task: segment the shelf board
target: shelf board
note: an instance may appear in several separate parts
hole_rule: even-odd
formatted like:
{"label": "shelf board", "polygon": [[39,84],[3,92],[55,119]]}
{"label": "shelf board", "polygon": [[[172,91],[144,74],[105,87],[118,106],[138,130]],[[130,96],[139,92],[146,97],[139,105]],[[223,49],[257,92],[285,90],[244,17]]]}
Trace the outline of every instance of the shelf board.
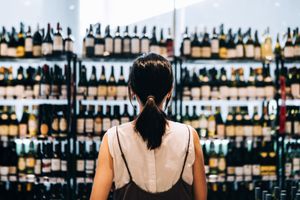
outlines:
{"label": "shelf board", "polygon": [[101,57],[97,58],[97,57],[92,58],[84,57],[78,57],[79,61],[86,62],[93,62],[110,63],[133,63],[133,62],[135,58],[121,58],[105,57]]}
{"label": "shelf board", "polygon": [[0,63],[2,62],[19,63],[32,63],[49,62],[58,62],[67,61],[67,56],[63,56],[59,57],[46,57],[30,58],[0,58]]}
{"label": "shelf board", "polygon": [[246,59],[184,59],[182,60],[183,64],[217,64],[262,64],[263,62],[262,60]]}
{"label": "shelf board", "polygon": [[69,102],[65,99],[0,99],[0,105],[8,105],[6,106],[15,105],[36,105],[45,104],[62,105],[67,105],[68,103]]}
{"label": "shelf board", "polygon": [[[127,100],[109,100],[105,99],[107,100],[102,99],[104,100],[98,99],[100,100],[78,100],[84,105],[113,105],[126,104],[130,104],[130,102],[127,98]],[[134,102],[133,103],[134,105]]]}

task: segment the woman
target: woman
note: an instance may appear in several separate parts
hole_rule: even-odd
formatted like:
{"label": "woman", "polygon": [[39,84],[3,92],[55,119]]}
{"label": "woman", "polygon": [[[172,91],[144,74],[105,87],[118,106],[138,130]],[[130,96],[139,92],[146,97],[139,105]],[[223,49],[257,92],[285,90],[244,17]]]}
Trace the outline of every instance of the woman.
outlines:
{"label": "woman", "polygon": [[136,120],[109,129],[103,138],[98,159],[98,163],[91,196],[90,200],[107,200],[107,198],[113,182],[115,187],[114,196],[114,200],[149,200],[153,199],[164,200],[206,200],[206,184],[204,168],[203,155],[198,134],[192,127],[167,120],[164,110],[172,96],[173,75],[170,63],[164,57],[151,53],[137,58],[133,64],[129,77],[129,95],[132,99],[135,96],[140,106],[141,111]]}

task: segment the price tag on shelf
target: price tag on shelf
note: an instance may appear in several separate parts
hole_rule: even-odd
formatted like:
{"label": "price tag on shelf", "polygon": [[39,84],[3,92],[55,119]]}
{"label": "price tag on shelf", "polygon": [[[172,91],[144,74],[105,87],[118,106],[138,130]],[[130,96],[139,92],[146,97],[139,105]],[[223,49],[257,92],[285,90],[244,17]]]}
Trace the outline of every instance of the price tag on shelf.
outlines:
{"label": "price tag on shelf", "polygon": [[4,182],[8,181],[8,177],[6,176],[1,176],[1,181]]}
{"label": "price tag on shelf", "polygon": [[77,180],[77,183],[84,183],[85,181],[86,180],[82,177],[79,177],[75,180]]}
{"label": "price tag on shelf", "polygon": [[234,182],[235,178],[234,176],[227,176],[227,181],[230,182]]}

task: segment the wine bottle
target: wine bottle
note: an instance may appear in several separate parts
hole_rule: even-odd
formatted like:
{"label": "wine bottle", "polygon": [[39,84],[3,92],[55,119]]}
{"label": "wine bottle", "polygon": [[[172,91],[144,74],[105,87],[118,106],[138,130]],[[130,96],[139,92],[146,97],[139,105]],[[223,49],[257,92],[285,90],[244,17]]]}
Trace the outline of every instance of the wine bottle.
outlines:
{"label": "wine bottle", "polygon": [[98,83],[96,75],[96,68],[94,65],[92,68],[92,73],[90,77],[90,79],[88,83],[87,92],[88,96],[93,99],[97,97],[97,89]]}
{"label": "wine bottle", "polygon": [[111,126],[116,126],[120,125],[120,107],[117,105],[116,104],[113,108],[113,114],[111,122]]}
{"label": "wine bottle", "polygon": [[142,32],[142,36],[140,41],[141,43],[140,42],[141,48],[141,53],[149,53],[150,49],[150,41],[147,35],[147,30],[145,25]]}
{"label": "wine bottle", "polygon": [[7,136],[8,136],[9,128],[9,119],[8,112],[7,108],[8,110],[7,106],[4,106],[3,109],[2,114],[1,112],[0,118],[2,122],[0,125],[0,133],[1,133],[0,135]]}
{"label": "wine bottle", "polygon": [[12,70],[13,70],[12,67],[9,67],[8,71],[8,75],[6,88],[6,98],[9,99],[13,99],[15,96],[15,81],[13,77]]}
{"label": "wine bottle", "polygon": [[68,168],[67,153],[67,148],[68,144],[66,142],[64,145],[63,152],[61,154],[60,159],[61,163],[60,161],[61,167],[60,165],[61,173],[61,177],[66,177]]}
{"label": "wine bottle", "polygon": [[160,55],[166,58],[168,57],[167,52],[166,40],[164,39],[164,35],[163,30],[161,27],[160,38],[159,45],[160,51]]}
{"label": "wine bottle", "polygon": [[77,122],[76,120],[77,126],[76,131],[79,136],[80,136],[84,135],[85,125],[85,114],[86,106],[82,105],[80,105],[80,109],[79,114],[77,117]]}
{"label": "wine bottle", "polygon": [[231,137],[235,135],[234,118],[233,113],[233,109],[231,106],[229,109],[229,112],[226,119],[225,126],[225,133],[227,137]]}
{"label": "wine bottle", "polygon": [[202,42],[202,50],[201,54],[202,58],[208,59],[211,58],[211,45],[209,37],[209,35],[206,30],[206,29],[205,27],[204,34]]}
{"label": "wine bottle", "polygon": [[59,177],[60,176],[61,166],[61,151],[60,144],[58,143],[54,145],[54,149],[53,153],[51,157],[51,175],[55,177]]}
{"label": "wine bottle", "polygon": [[49,177],[51,174],[51,156],[52,152],[51,143],[43,143],[43,149],[42,166],[42,175],[45,176]]}
{"label": "wine bottle", "polygon": [[232,67],[231,72],[231,78],[229,86],[230,98],[231,99],[237,99],[238,95],[237,80],[239,79],[239,75],[238,75],[237,71],[235,71]]}
{"label": "wine bottle", "polygon": [[107,95],[108,99],[115,99],[117,94],[117,87],[115,78],[114,73],[114,68],[112,65],[111,69],[111,73],[107,84]]}
{"label": "wine bottle", "polygon": [[68,55],[72,55],[74,51],[74,42],[72,38],[72,33],[71,28],[68,27],[67,30],[67,36],[64,41],[64,52]]}
{"label": "wine bottle", "polygon": [[51,92],[51,79],[49,70],[49,66],[48,65],[44,65],[43,68],[43,72],[41,77],[40,86],[40,97],[43,98],[49,98],[49,96]]}
{"label": "wine bottle", "polygon": [[190,91],[192,99],[195,100],[199,100],[201,95],[201,87],[200,83],[199,78],[195,71],[194,70],[191,83],[191,87]]}
{"label": "wine bottle", "polygon": [[[51,80],[50,84],[51,88],[51,92],[50,94],[51,98],[57,99],[60,95],[61,91],[61,83],[59,75],[60,73],[60,69],[58,65],[54,65],[54,68],[51,68],[50,73],[51,71],[50,75],[51,79],[49,80]],[[60,55],[62,55],[61,53]]]}
{"label": "wine bottle", "polygon": [[186,27],[183,37],[182,48],[182,56],[186,57],[190,57],[191,53],[191,42],[190,38],[188,34],[188,28]]}
{"label": "wine bottle", "polygon": [[256,78],[255,82],[256,86],[256,98],[260,99],[264,99],[265,93],[264,82],[263,77],[262,68],[257,68],[256,71]]}
{"label": "wine bottle", "polygon": [[8,55],[8,48],[7,35],[5,27],[4,28],[3,26],[1,35],[0,40],[0,57],[7,57]]}
{"label": "wine bottle", "polygon": [[88,111],[86,116],[85,117],[85,135],[92,136],[94,135],[94,113],[95,107],[92,105],[91,104],[88,108]]}
{"label": "wine bottle", "polygon": [[18,160],[18,156],[16,150],[16,143],[14,141],[10,141],[12,142],[9,142],[9,146],[10,150],[8,157],[9,159],[10,157],[9,166],[9,181],[13,182],[17,181],[17,172]]}
{"label": "wine bottle", "polygon": [[84,163],[85,165],[84,160],[84,144],[83,142],[79,142],[78,144],[79,146],[79,150],[77,155],[76,156],[76,176],[79,177],[84,177],[85,168]]}
{"label": "wine bottle", "polygon": [[106,67],[102,66],[100,78],[98,82],[97,95],[98,93],[98,99],[103,99],[107,97],[107,84],[105,72],[105,68]]}
{"label": "wine bottle", "polygon": [[117,85],[117,99],[121,99],[122,100],[126,99],[127,95],[128,86],[127,85],[125,81],[123,69],[123,66],[121,66],[119,79]]}
{"label": "wine bottle", "polygon": [[272,43],[272,39],[270,35],[269,34],[269,27],[268,27],[265,33],[265,36],[264,41],[262,45],[262,59],[269,59],[273,58],[274,54],[273,56]]}
{"label": "wine bottle", "polygon": [[35,155],[34,144],[32,140],[29,145],[29,149],[27,154],[26,157],[26,173],[28,174],[32,174],[34,173],[35,161]]}
{"label": "wine bottle", "polygon": [[251,35],[251,29],[250,27],[247,33],[248,37],[247,43],[246,41],[245,55],[247,59],[253,59],[254,57],[254,42]]}
{"label": "wine bottle", "polygon": [[111,108],[108,104],[106,107],[106,113],[103,117],[103,132],[106,132],[111,126],[111,110],[110,110]]}
{"label": "wine bottle", "polygon": [[225,155],[223,150],[223,146],[221,142],[219,145],[218,163],[218,174],[219,176],[223,176],[224,177],[226,173],[226,162]]}
{"label": "wine bottle", "polygon": [[209,171],[210,175],[217,175],[218,171],[218,158],[217,154],[215,150],[215,146],[213,141],[211,141],[210,143],[209,150],[210,148],[209,155]]}
{"label": "wine bottle", "polygon": [[190,115],[190,122],[189,122],[193,128],[197,131],[198,134],[200,129],[199,122],[199,116],[197,114],[197,107],[195,106],[193,106],[193,113],[191,117]]}
{"label": "wine bottle", "polygon": [[21,65],[18,69],[17,75],[17,79],[15,81],[15,94],[18,99],[20,99],[24,97],[25,87],[25,81],[23,72],[23,68]]}
{"label": "wine bottle", "polygon": [[12,138],[17,137],[19,132],[18,128],[19,126],[17,125],[19,125],[15,111],[14,107],[11,107],[10,111],[9,122],[8,132],[8,136]]}
{"label": "wine bottle", "polygon": [[19,154],[18,161],[18,176],[20,177],[24,177],[26,173],[26,161],[25,152],[26,154],[25,149],[25,145],[23,142],[21,145],[21,150]]}
{"label": "wine bottle", "polygon": [[255,76],[255,72],[253,68],[250,68],[250,74],[248,79],[247,88],[247,95],[248,99],[253,100],[255,99],[256,95],[256,89]]}
{"label": "wine bottle", "polygon": [[225,136],[225,125],[222,118],[221,114],[221,110],[220,107],[216,107],[216,112],[215,116],[216,124],[216,134],[218,138],[224,138]]}
{"label": "wine bottle", "polygon": [[33,78],[35,70],[31,67],[30,67],[26,69],[26,77],[27,77],[25,81],[25,98],[31,99],[33,98],[34,90],[33,92],[34,86],[34,80]]}
{"label": "wine bottle", "polygon": [[86,51],[85,49],[86,55],[88,57],[94,57],[95,53],[95,38],[93,34],[93,27],[94,26],[90,25],[89,31],[86,37],[85,44]]}
{"label": "wine bottle", "polygon": [[53,106],[52,111],[53,115],[52,113],[50,124],[51,122],[51,135],[54,137],[58,137],[59,133],[59,121],[58,110],[58,106]]}
{"label": "wine bottle", "polygon": [[219,91],[220,83],[217,78],[218,73],[216,69],[210,69],[209,72],[210,79],[209,82],[211,89],[210,94],[210,98],[214,100],[217,100],[219,97],[220,96]]}
{"label": "wine bottle", "polygon": [[95,143],[92,143],[89,147],[89,152],[85,152],[85,172],[86,176],[92,178],[94,177],[95,163],[94,157],[95,151]]}
{"label": "wine bottle", "polygon": [[247,98],[247,85],[244,79],[244,72],[243,68],[239,68],[241,69],[238,69],[238,78],[237,83],[238,95],[239,99],[244,100]]}
{"label": "wine bottle", "polygon": [[42,42],[43,38],[40,32],[39,26],[38,24],[37,29],[33,36],[32,42],[33,48],[32,46],[33,52],[33,57],[41,57],[42,55]]}
{"label": "wine bottle", "polygon": [[134,33],[132,37],[131,36],[131,41],[130,45],[131,49],[131,54],[135,56],[139,54],[140,54],[141,50],[141,43],[140,39],[137,34],[137,27],[135,24],[134,29]]}
{"label": "wine bottle", "polygon": [[[45,138],[50,135],[50,123],[51,123],[48,115],[46,114],[50,113],[48,109],[49,109],[49,107],[45,105],[41,105],[39,108],[40,112],[38,113],[42,113],[44,114],[40,116],[39,121],[39,137],[41,138]],[[56,136],[55,134],[54,136]]]}
{"label": "wine bottle", "polygon": [[57,56],[58,57],[62,55],[63,51],[63,38],[61,32],[59,32],[63,29],[60,27],[60,23],[57,23],[57,30],[55,34],[54,33],[53,42],[53,56]]}
{"label": "wine bottle", "polygon": [[261,45],[259,41],[258,35],[258,31],[256,29],[255,33],[254,48],[254,59],[256,60],[260,60],[261,58],[261,53],[262,55],[261,50]]}
{"label": "wine bottle", "polygon": [[127,26],[126,25],[125,30],[122,42],[122,53],[124,57],[128,57],[130,55],[131,51],[131,37],[129,35],[129,27]]}
{"label": "wine bottle", "polygon": [[295,59],[299,60],[300,58],[300,32],[298,28],[296,28],[296,36],[294,44],[294,55]]}
{"label": "wine bottle", "polygon": [[78,98],[81,99],[85,98],[87,95],[87,85],[88,87],[86,72],[86,67],[83,65],[82,67],[81,65],[80,74],[78,86],[77,93]]}
{"label": "wine bottle", "polygon": [[20,30],[18,34],[18,38],[17,36],[18,39],[16,53],[16,57],[17,57],[21,58],[25,56],[25,44],[24,29],[24,24],[22,23],[20,23]]}
{"label": "wine bottle", "polygon": [[150,52],[158,54],[160,54],[160,49],[159,44],[157,40],[156,33],[156,26],[154,26],[152,30],[152,36],[150,40]]}
{"label": "wine bottle", "polygon": [[204,106],[201,107],[202,113],[200,115],[199,119],[200,133],[199,133],[202,138],[206,138],[208,135],[208,120],[204,113],[205,108],[204,107]]}
{"label": "wine bottle", "polygon": [[119,57],[121,56],[122,52],[122,43],[123,39],[120,34],[120,28],[118,25],[115,33],[115,36],[113,40],[113,48],[114,56]]}
{"label": "wine bottle", "polygon": [[27,137],[35,137],[37,135],[38,129],[38,121],[36,116],[37,114],[37,106],[34,105],[33,108],[32,112],[29,114],[28,119],[28,133]]}
{"label": "wine bottle", "polygon": [[103,106],[101,105],[99,105],[97,111],[97,112],[94,116],[94,132],[95,136],[100,136],[102,135],[103,127]]}
{"label": "wine bottle", "polygon": [[41,147],[41,143],[39,143],[38,142],[36,151],[35,156],[35,160],[34,173],[36,176],[40,176],[41,175],[42,165],[42,154]]}
{"label": "wine bottle", "polygon": [[64,139],[65,138],[67,137],[68,132],[68,128],[67,113],[67,109],[64,105],[61,110],[61,114],[59,114],[59,137]]}
{"label": "wine bottle", "polygon": [[290,29],[288,26],[287,35],[287,39],[285,43],[284,52],[283,54],[286,59],[293,59],[294,57],[294,49],[291,33]]}
{"label": "wine bottle", "polygon": [[106,28],[105,32],[106,34],[104,40],[105,42],[104,51],[105,49],[104,56],[108,56],[112,54],[114,49],[112,48],[114,48],[113,39],[111,35],[110,34],[110,27],[109,24]]}
{"label": "wine bottle", "polygon": [[210,98],[211,94],[211,90],[209,76],[208,78],[207,70],[204,68],[200,70],[200,75],[201,87],[201,91],[202,99],[206,100]]}
{"label": "wine bottle", "polygon": [[229,81],[228,83],[226,72],[224,68],[222,66],[219,78],[219,89],[220,99],[224,99],[226,100],[229,96]]}
{"label": "wine bottle", "polygon": [[130,121],[130,116],[128,110],[128,106],[126,103],[124,106],[124,112],[123,113],[120,117],[120,123],[122,124],[126,123]]}
{"label": "wine bottle", "polygon": [[103,56],[104,52],[104,40],[102,36],[101,35],[101,25],[99,22],[98,25],[96,29],[95,45],[95,55],[96,57],[100,57]]}
{"label": "wine bottle", "polygon": [[166,44],[167,54],[168,58],[173,58],[174,54],[174,43],[173,38],[171,34],[171,28],[168,28],[168,35],[166,40]]}
{"label": "wine bottle", "polygon": [[53,52],[53,40],[51,34],[51,27],[49,23],[48,22],[47,28],[47,32],[45,38],[43,39],[42,46],[42,55],[47,56],[51,56]]}
{"label": "wine bottle", "polygon": [[216,123],[215,116],[211,111],[211,107],[208,107],[208,111],[211,112],[211,113],[208,118],[208,137],[210,138],[214,138],[216,134]]}
{"label": "wine bottle", "polygon": [[43,69],[39,66],[37,70],[37,73],[35,74],[34,83],[33,90],[33,94],[34,98],[37,98],[35,99],[39,98],[40,94],[40,85],[42,70]]}
{"label": "wine bottle", "polygon": [[212,55],[211,53],[213,59],[215,59],[219,58],[219,40],[218,36],[216,32],[216,28],[214,26],[213,31],[213,35],[211,41],[211,51]]}
{"label": "wine bottle", "polygon": [[195,28],[194,36],[192,41],[191,44],[191,58],[193,58],[198,59],[196,58],[201,58],[201,51],[202,53],[201,43],[198,38],[198,35],[197,28]]}
{"label": "wine bottle", "polygon": [[11,58],[15,58],[17,55],[17,47],[18,43],[17,45],[16,35],[16,31],[14,27],[12,27],[12,29],[9,39],[7,52],[7,56]]}
{"label": "wine bottle", "polygon": [[232,29],[229,29],[228,31],[227,38],[228,36],[227,45],[227,58],[230,59],[235,59],[237,57],[236,54],[236,45],[234,41],[234,37],[232,33]]}
{"label": "wine bottle", "polygon": [[238,39],[236,45],[236,57],[239,59],[243,59],[244,57],[244,48],[243,37],[241,32],[241,28],[239,28],[238,31]]}
{"label": "wine bottle", "polygon": [[18,127],[19,133],[20,138],[23,138],[27,136],[28,132],[28,118],[29,120],[28,106],[24,106],[23,111],[22,117],[20,122],[19,125],[19,129]]}
{"label": "wine bottle", "polygon": [[227,51],[226,36],[224,33],[224,27],[223,23],[220,27],[219,43],[219,58],[221,59],[225,59],[229,56],[227,56]]}

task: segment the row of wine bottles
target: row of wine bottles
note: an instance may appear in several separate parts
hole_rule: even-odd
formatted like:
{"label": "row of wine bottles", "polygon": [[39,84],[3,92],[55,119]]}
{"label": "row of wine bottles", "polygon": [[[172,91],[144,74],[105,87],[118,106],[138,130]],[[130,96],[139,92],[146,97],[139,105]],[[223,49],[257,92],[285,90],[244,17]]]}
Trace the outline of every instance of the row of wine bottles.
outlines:
{"label": "row of wine bottles", "polygon": [[[227,78],[227,71],[223,67],[219,71],[214,68],[208,70],[205,68],[201,68],[198,74],[194,69],[192,76],[190,74],[188,68],[184,68],[182,76],[183,76],[183,80],[182,84],[183,90],[183,100],[212,99],[265,99],[269,100],[274,98],[276,91],[275,86],[276,82],[275,78],[270,75],[270,67],[268,64],[266,67],[250,68],[250,74],[247,81],[245,79],[244,72],[244,68],[232,69],[230,79]],[[280,76],[284,76],[286,79],[286,92],[287,98],[296,99],[300,99],[300,68],[295,67],[288,69],[283,67],[280,72]]]}
{"label": "row of wine bottles", "polygon": [[226,155],[224,149],[224,144],[220,143],[218,147],[218,151],[216,150],[217,146],[215,141],[211,141],[208,146],[207,143],[203,143],[202,147],[205,161],[205,170],[208,177],[212,178],[216,175],[220,177],[224,177],[222,181],[245,181],[261,179],[266,180],[271,180],[276,178],[276,152],[273,141],[263,140],[254,140],[251,145],[245,141],[236,141],[230,140],[226,147]]}
{"label": "row of wine bottles", "polygon": [[291,179],[295,179],[300,180],[300,143],[296,141],[288,141],[285,146],[285,174],[286,178]]}
{"label": "row of wine bottles", "polygon": [[11,99],[15,98],[19,99],[23,98],[32,99],[32,98],[39,99],[44,99],[48,98],[57,99],[67,99],[66,67],[64,69],[64,73],[62,68],[57,65],[51,67],[46,64],[42,67],[39,67],[36,69],[32,67],[28,67],[26,70],[26,76],[24,73],[24,69],[21,65],[17,71],[17,75],[14,79],[12,66],[8,68],[2,67],[0,69],[0,99]]}
{"label": "row of wine bottles", "polygon": [[281,188],[279,186],[275,186],[271,188],[268,188],[256,187],[254,191],[254,200],[299,200],[300,198],[300,185],[297,181],[289,183],[289,185]]}
{"label": "row of wine bottles", "polygon": [[40,29],[38,25],[36,32],[32,36],[31,28],[29,25],[26,34],[24,30],[24,25],[22,22],[20,25],[20,31],[17,33],[15,28],[13,26],[10,33],[6,31],[5,27],[2,28],[2,32],[0,34],[0,57],[9,58],[29,58],[47,56],[53,56],[58,57],[64,54],[72,54],[74,50],[74,42],[71,35],[72,33],[70,28],[67,28],[67,36],[64,38],[61,32],[63,30],[58,22],[55,34],[49,23],[47,26],[47,30],[45,34],[45,29]]}
{"label": "row of wine bottles", "polygon": [[233,33],[231,27],[225,35],[224,26],[221,24],[219,33],[217,33],[216,28],[213,29],[212,38],[209,34],[205,29],[203,34],[200,34],[201,39],[197,30],[197,28],[191,38],[187,27],[186,29],[183,38],[181,46],[181,54],[183,57],[195,59],[211,59],[209,58],[218,59],[254,59],[259,60],[268,58],[269,59],[274,57],[274,53],[277,56],[282,56],[287,59],[300,59],[300,34],[297,27],[294,31],[293,35],[291,34],[291,30],[292,29],[288,28],[287,33],[287,37],[284,45],[282,49],[279,39],[279,35],[278,33],[276,43],[274,51],[273,49],[271,36],[269,34],[269,30],[267,30],[265,34],[264,41],[260,44],[258,32],[256,30],[254,36],[254,40],[251,32],[251,28],[248,29],[246,33],[242,33],[241,27],[238,29],[237,33]]}
{"label": "row of wine bottles", "polygon": [[[19,180],[29,180],[29,176],[34,176],[36,181],[41,177],[66,178],[67,170],[67,144],[59,143],[49,143],[51,142],[38,143],[31,140],[27,148],[25,147],[25,143],[21,143],[20,151],[17,153],[17,147],[15,141],[5,141],[0,143],[0,147],[1,151],[0,158],[1,180],[11,181],[13,182]],[[64,148],[62,151],[62,147]]]}
{"label": "row of wine bottles", "polygon": [[96,68],[94,65],[92,68],[92,72],[90,77],[87,81],[86,69],[87,68],[83,65],[80,70],[79,83],[78,82],[77,94],[78,98],[83,99],[81,98],[96,99],[118,99],[122,100],[127,98],[128,96],[127,92],[128,90],[128,85],[126,79],[125,81],[123,65],[120,68],[120,75],[118,81],[116,81],[113,65],[111,68],[111,72],[108,80],[106,79],[105,68],[106,67],[102,66],[101,73],[99,80],[97,80]]}
{"label": "row of wine bottles", "polygon": [[112,37],[110,30],[110,26],[108,25],[105,30],[105,36],[101,36],[101,24],[97,23],[96,32],[94,33],[92,24],[88,30],[85,37],[83,40],[83,44],[82,55],[88,57],[101,57],[105,56],[114,57],[125,57],[123,58],[133,57],[145,53],[153,52],[169,58],[173,57],[174,53],[174,43],[171,34],[171,28],[168,29],[168,34],[166,38],[164,38],[164,33],[162,28],[160,34],[160,40],[156,35],[156,26],[153,27],[152,32],[152,36],[150,39],[147,35],[146,25],[144,26],[141,37],[138,36],[138,30],[136,25],[133,31],[132,37],[129,32],[129,27],[126,25],[123,36],[121,36],[121,31],[119,25],[116,29],[115,35]]}
{"label": "row of wine bottles", "polygon": [[44,183],[21,182],[12,182],[8,183],[2,182],[1,181],[0,186],[1,199],[27,200],[32,200],[51,199],[60,200],[67,199],[67,197],[68,187],[66,183],[53,183],[48,186],[44,185]]}
{"label": "row of wine bottles", "polygon": [[68,130],[68,126],[66,114],[67,110],[66,106],[61,105],[51,105],[43,104],[39,106],[33,106],[33,110],[29,114],[28,106],[24,106],[22,117],[20,121],[17,118],[14,106],[6,106],[0,107],[0,118],[1,116],[0,125],[0,136],[7,136],[14,139],[16,137],[25,138],[29,138],[36,137],[40,139],[45,139],[50,136],[55,138],[62,139],[67,137]]}

